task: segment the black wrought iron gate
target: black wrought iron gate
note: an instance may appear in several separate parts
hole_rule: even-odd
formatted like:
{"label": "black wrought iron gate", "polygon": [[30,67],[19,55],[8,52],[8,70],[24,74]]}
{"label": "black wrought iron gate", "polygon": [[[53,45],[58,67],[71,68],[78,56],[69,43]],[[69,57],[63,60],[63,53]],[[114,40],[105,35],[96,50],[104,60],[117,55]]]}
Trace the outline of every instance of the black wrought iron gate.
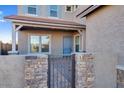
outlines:
{"label": "black wrought iron gate", "polygon": [[49,56],[48,60],[49,59],[48,65],[49,63],[48,68],[48,84],[49,88],[74,88],[75,86],[75,68],[74,55],[68,56],[57,56],[59,55],[55,56],[55,55],[53,56]]}

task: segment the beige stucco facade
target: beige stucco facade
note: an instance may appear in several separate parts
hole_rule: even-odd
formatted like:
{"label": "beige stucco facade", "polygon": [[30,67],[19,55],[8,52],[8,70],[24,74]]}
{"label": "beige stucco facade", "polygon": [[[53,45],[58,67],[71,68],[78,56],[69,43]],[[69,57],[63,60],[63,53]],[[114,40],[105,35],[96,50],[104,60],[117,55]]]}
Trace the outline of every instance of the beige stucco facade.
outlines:
{"label": "beige stucco facade", "polygon": [[[62,17],[60,18],[67,20],[74,21],[82,24],[86,24],[86,36],[85,40],[86,44],[86,52],[88,53],[92,53],[94,56],[95,61],[94,59],[95,83],[94,81],[95,87],[105,88],[106,86],[107,88],[112,87],[112,88],[117,87],[117,81],[116,83],[117,77],[116,66],[117,64],[124,65],[124,20],[124,6],[121,6],[117,5],[115,6],[102,6],[97,9],[83,18],[81,18],[81,14],[79,17],[76,17],[77,14],[88,7],[89,6],[79,6],[79,8],[75,11],[72,13],[66,13],[65,10],[65,6],[61,6],[62,8]],[[47,30],[26,30],[18,31],[18,50],[20,54],[28,54],[29,52],[29,39],[30,35],[50,35],[51,39],[51,43],[50,46],[51,50],[50,54],[56,55],[59,54],[63,54],[63,37],[66,36],[71,36],[74,40],[74,36],[80,32],[76,31],[58,30],[50,30],[48,27]],[[46,17],[45,10],[47,6],[41,6],[41,12],[43,12],[40,17]],[[19,15],[24,15],[22,12],[22,6],[18,6],[19,8]],[[84,42],[83,44],[81,40],[81,46],[83,46]],[[73,48],[71,49],[74,49],[74,41],[73,44]]]}
{"label": "beige stucco facade", "polygon": [[[75,12],[66,12],[65,9],[65,5],[59,5],[60,9],[59,11],[61,11],[61,15],[60,18],[63,19],[69,20],[73,20],[74,15],[73,17],[74,13]],[[40,8],[39,7],[40,11],[39,9],[40,12],[38,16],[33,16],[35,17],[39,17],[50,18],[48,14],[49,9],[48,6],[49,5],[41,5],[39,6]],[[29,16],[28,14],[25,14],[23,9],[24,7],[24,5],[19,5],[18,8],[18,15],[22,15]],[[30,16],[31,16],[31,15],[30,14]]]}
{"label": "beige stucco facade", "polygon": [[[123,6],[102,6],[83,18],[81,18],[81,14],[79,17],[76,17],[77,14],[88,7],[89,6],[79,6],[79,8],[73,13],[69,15],[70,14],[64,14],[63,19],[69,20],[73,21],[72,20],[82,24],[86,24],[86,46],[86,50],[88,53],[92,53],[95,57],[95,62],[94,60],[95,65],[94,69],[95,73],[95,87],[116,87],[116,80],[117,76],[116,71],[116,65],[119,64],[124,64],[124,56],[123,52],[124,48],[123,49],[124,43],[123,45],[124,39],[123,35],[124,23],[123,18],[124,13]],[[70,36],[74,37],[74,35],[79,34],[78,31],[74,33],[74,32],[63,30],[64,31],[54,30],[42,31],[44,30],[36,31],[29,30],[27,31],[19,31],[19,37],[18,41],[19,45],[19,53],[22,54],[27,54],[29,49],[29,40],[28,42],[29,35],[38,34],[38,35],[47,34],[51,35],[51,54],[63,54],[63,37],[66,36]],[[81,45],[83,46],[82,42]]]}
{"label": "beige stucco facade", "polygon": [[[29,37],[32,35],[49,35],[50,37],[50,54],[55,55],[59,54],[63,54],[63,40],[64,36],[71,36],[72,38],[72,44],[74,41],[73,42],[74,35],[79,34],[77,31],[72,32],[74,31],[55,30],[46,30],[48,31],[42,30],[27,30],[25,31],[19,31],[18,34],[18,48],[19,54],[30,54],[29,49],[30,51],[29,47],[30,49],[29,42],[30,44]],[[73,48],[75,46],[72,46],[72,50]]]}
{"label": "beige stucco facade", "polygon": [[[49,30],[45,31],[41,29],[40,31],[36,30],[30,30],[24,31],[26,30],[20,31],[18,31],[18,48],[19,54],[28,54],[29,52],[29,35],[36,35],[34,34],[40,35],[44,34],[52,36],[51,37],[51,43],[50,45],[51,49],[50,54],[63,54],[63,37],[66,36],[71,36],[73,40],[74,38],[74,35],[79,35],[79,32],[77,31],[69,31],[62,29],[64,30],[51,30],[53,31]],[[77,9],[73,12],[67,12],[65,11],[66,6],[64,5],[59,5],[59,12],[61,9],[60,17],[58,18],[52,18],[53,19],[62,19],[67,21],[71,21],[74,22],[72,21],[79,23],[83,25],[86,24],[86,18],[80,19],[81,18],[76,18],[76,16],[80,11],[81,13],[81,10],[86,8],[89,6],[87,5],[88,6],[83,6],[79,5]],[[32,17],[41,18],[39,17],[44,18],[50,18],[52,17],[49,17],[48,12],[49,8],[48,10],[48,5],[41,5],[40,4],[38,12],[39,11],[40,11],[38,15],[39,16],[34,16]],[[28,14],[27,15],[24,11],[24,7],[26,6],[22,5],[18,5],[18,15],[29,16],[33,16]],[[80,51],[85,45],[82,43],[84,39],[82,38],[80,41]],[[73,42],[72,49],[73,49],[72,52],[74,52],[74,39]],[[84,29],[83,29],[84,31],[86,30]],[[36,25],[35,27],[37,27]],[[85,34],[84,32],[83,34]]]}
{"label": "beige stucco facade", "polygon": [[[86,22],[86,18],[82,18],[82,19],[76,17],[76,15],[82,11],[83,10],[90,6],[91,5],[78,5],[78,7],[75,11],[71,12],[66,12],[66,5],[59,5],[60,9],[59,11],[61,11],[61,12],[60,16],[61,14],[60,19],[68,20],[69,21],[73,21],[84,24],[85,26]],[[48,18],[52,18],[48,16],[48,5],[40,5],[40,12],[38,16],[32,16],[35,17],[39,17]],[[18,15],[30,16],[32,15],[25,14],[23,9],[24,7],[24,5],[18,5]]]}
{"label": "beige stucco facade", "polygon": [[116,87],[116,64],[124,64],[124,34],[124,20],[123,22],[124,16],[124,6],[102,6],[96,10],[92,13],[87,16],[86,21],[86,44],[87,52],[89,52],[93,53],[97,55],[96,57],[95,66],[96,81],[95,83],[96,87]]}

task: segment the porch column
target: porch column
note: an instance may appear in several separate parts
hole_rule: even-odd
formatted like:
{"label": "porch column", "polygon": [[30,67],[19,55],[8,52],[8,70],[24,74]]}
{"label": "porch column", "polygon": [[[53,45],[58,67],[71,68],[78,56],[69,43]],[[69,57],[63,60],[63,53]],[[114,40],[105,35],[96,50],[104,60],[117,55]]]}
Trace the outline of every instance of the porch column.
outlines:
{"label": "porch column", "polygon": [[15,54],[18,54],[18,51],[16,51],[16,34],[15,25],[13,25],[12,32],[12,50],[7,52],[9,53],[7,54],[13,54],[11,55]]}
{"label": "porch column", "polygon": [[16,51],[16,31],[13,30],[12,33],[12,51]]}
{"label": "porch column", "polygon": [[94,68],[95,64],[94,62],[95,56],[93,54],[89,53],[76,53],[75,56],[75,87],[78,88],[91,88],[95,87],[95,68],[94,70],[95,66]]}
{"label": "porch column", "polygon": [[80,45],[81,43],[80,48],[81,53],[82,52],[86,52],[86,34],[85,30],[78,30],[78,31],[80,35]]}
{"label": "porch column", "polygon": [[86,31],[84,30],[81,32],[83,33],[82,36],[82,51],[85,52],[86,52]]}

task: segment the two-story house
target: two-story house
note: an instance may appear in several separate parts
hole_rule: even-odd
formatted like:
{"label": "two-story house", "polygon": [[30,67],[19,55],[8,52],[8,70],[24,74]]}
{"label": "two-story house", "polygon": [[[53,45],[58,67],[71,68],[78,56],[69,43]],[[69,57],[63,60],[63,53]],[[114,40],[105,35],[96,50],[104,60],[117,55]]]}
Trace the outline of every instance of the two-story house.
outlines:
{"label": "two-story house", "polygon": [[[39,6],[33,5],[27,5],[23,6],[18,6],[18,15],[13,15],[5,17],[7,19],[11,20],[13,24],[12,39],[12,49],[13,50],[8,53],[30,54],[48,54],[55,55],[60,54],[65,55],[70,54],[75,52],[86,51],[93,53],[95,57],[95,62],[94,60],[95,68],[94,66],[95,76],[95,87],[117,87],[117,82],[118,80],[120,84],[120,82],[117,78],[117,74],[116,65],[119,64],[122,71],[124,70],[124,34],[124,6],[105,6],[95,5],[85,6],[77,5],[79,6],[69,5],[44,5]],[[18,50],[16,50],[16,32],[18,32]],[[121,86],[122,88],[124,86],[123,81],[122,83],[123,79],[121,76]]]}
{"label": "two-story house", "polygon": [[[78,20],[75,15],[78,10],[79,6],[75,5],[31,5],[19,5],[18,8],[18,15],[13,15],[5,17],[7,19],[11,20],[13,25],[12,38],[12,51],[9,51],[9,53],[29,54],[50,54],[55,55],[59,54],[66,55],[70,54],[74,52],[85,51],[85,44],[83,44],[85,39],[84,40],[85,34],[85,25],[81,24]],[[16,32],[18,32],[18,50],[16,50]]]}

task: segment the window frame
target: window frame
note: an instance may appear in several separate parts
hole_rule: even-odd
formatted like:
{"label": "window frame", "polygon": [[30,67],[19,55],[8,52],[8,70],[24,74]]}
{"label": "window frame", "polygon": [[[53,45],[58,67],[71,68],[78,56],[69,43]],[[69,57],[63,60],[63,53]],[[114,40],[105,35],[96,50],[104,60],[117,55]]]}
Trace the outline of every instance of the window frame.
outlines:
{"label": "window frame", "polygon": [[[49,34],[28,34],[28,54],[51,54],[51,35]],[[31,45],[30,47],[31,40],[31,36],[39,36],[40,38],[39,48],[39,52],[35,53],[32,53],[31,50]],[[42,48],[41,44],[42,46],[41,40],[41,36],[49,36],[50,41],[49,44],[49,52],[41,52],[41,46]]]}
{"label": "window frame", "polygon": [[[73,7],[73,11],[76,11],[77,10],[79,6],[77,5],[74,5]],[[75,7],[77,6],[77,8]]]}
{"label": "window frame", "polygon": [[[60,6],[56,5],[57,7],[57,11],[56,9],[57,15],[56,17],[55,16],[51,16],[50,12],[51,14],[50,10],[51,12],[51,7],[50,6],[51,6],[53,5],[49,5],[49,8],[48,13],[49,11],[49,16],[50,18],[59,18],[59,7]],[[53,8],[52,10],[54,10]]]}
{"label": "window frame", "polygon": [[[37,5],[34,6],[36,7],[30,6],[32,5],[27,5],[27,15],[34,16],[38,16],[37,12],[38,13]],[[31,7],[36,8],[36,14],[31,14],[28,12],[28,8]]]}
{"label": "window frame", "polygon": [[[38,35],[32,35],[28,38],[30,38],[29,45],[30,43],[29,47],[30,45],[30,53],[36,54],[39,53],[40,49],[40,37]],[[31,49],[31,36],[36,36],[37,37],[38,36],[39,42],[39,46],[38,44],[39,49],[38,52],[32,52]]]}
{"label": "window frame", "polygon": [[[65,5],[65,12],[71,12],[69,13],[73,12],[72,7],[72,5]],[[71,7],[71,11],[67,11],[67,6],[70,6]]]}
{"label": "window frame", "polygon": [[[76,8],[77,5],[65,5],[65,12],[70,12],[71,13],[77,10],[78,7]],[[71,6],[71,11],[67,11],[67,6]]]}
{"label": "window frame", "polygon": [[[73,49],[74,47],[74,53],[79,53],[81,50],[81,45],[80,41],[81,43],[80,38],[80,34],[76,34],[75,36],[74,34],[74,44]],[[76,52],[76,48],[75,50],[76,47],[76,43],[75,40],[78,35],[79,37],[79,52]]]}

